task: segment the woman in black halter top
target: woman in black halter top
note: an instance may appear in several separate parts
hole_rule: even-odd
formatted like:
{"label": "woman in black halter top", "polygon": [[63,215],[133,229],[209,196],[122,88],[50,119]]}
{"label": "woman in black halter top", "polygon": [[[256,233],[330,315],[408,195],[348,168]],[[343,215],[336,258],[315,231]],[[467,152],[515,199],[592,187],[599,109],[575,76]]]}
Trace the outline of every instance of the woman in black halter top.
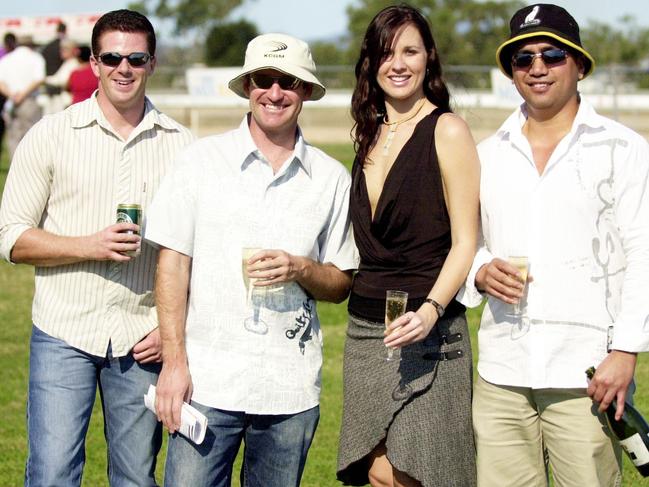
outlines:
{"label": "woman in black halter top", "polygon": [[[471,417],[472,359],[464,308],[453,299],[466,277],[475,254],[478,216],[479,164],[473,140],[465,122],[449,110],[449,94],[441,76],[441,67],[428,22],[416,9],[403,5],[384,8],[369,24],[356,68],[357,82],[352,101],[357,156],[353,166],[350,211],[361,262],[354,281],[348,307],[350,316],[345,349],[344,378],[344,407],[337,472],[338,479],[348,485],[443,486],[475,486],[475,460]],[[393,322],[384,338],[385,296],[388,289],[408,291],[407,313]],[[385,361],[386,346],[401,348],[401,361]]]}

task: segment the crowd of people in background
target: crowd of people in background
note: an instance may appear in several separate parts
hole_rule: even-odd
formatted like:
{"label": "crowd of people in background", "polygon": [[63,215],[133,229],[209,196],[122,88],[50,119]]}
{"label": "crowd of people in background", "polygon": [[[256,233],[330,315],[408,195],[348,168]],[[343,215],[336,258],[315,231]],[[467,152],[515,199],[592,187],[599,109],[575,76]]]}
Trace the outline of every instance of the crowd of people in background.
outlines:
{"label": "crowd of people in background", "polygon": [[[323,342],[316,302],[348,302],[348,324],[344,355],[344,398],[336,477],[342,484],[403,487],[547,487],[550,474],[557,486],[607,487],[621,485],[621,449],[604,420],[604,411],[614,403],[618,420],[633,392],[637,353],[649,350],[649,172],[649,142],[628,128],[598,114],[577,87],[595,68],[595,61],[581,41],[577,22],[565,9],[551,4],[528,5],[512,15],[509,35],[496,50],[497,67],[511,80],[524,101],[494,134],[476,146],[466,122],[452,110],[441,59],[428,21],[417,8],[402,4],[380,10],[367,27],[356,66],[351,108],[355,157],[351,171],[306,141],[298,124],[303,104],[326,96],[307,42],[283,34],[262,34],[249,42],[241,69],[227,85],[250,106],[237,129],[196,140],[187,129],[154,108],[145,88],[157,65],[155,32],[147,17],[127,9],[103,14],[92,31],[91,48],[72,44],[61,25],[56,38],[39,53],[29,40],[6,35],[0,77],[11,165],[0,208],[0,255],[10,263],[34,265],[35,279],[27,407],[28,445],[25,486],[80,485],[85,459],[85,438],[97,389],[102,401],[110,485],[154,486],[163,425],[169,432],[164,481],[167,486],[231,486],[235,457],[244,443],[241,484],[250,487],[299,487],[319,418]],[[479,330],[478,377],[473,377],[471,348],[465,310],[486,300]],[[208,421],[200,440],[185,429],[184,402]],[[386,293],[407,293],[407,304],[392,317]],[[141,399],[156,384],[152,414]],[[121,204],[140,211],[133,217],[116,212]],[[36,101],[41,88],[48,93],[44,107]],[[589,382],[584,371],[597,366]]]}
{"label": "crowd of people in background", "polygon": [[19,142],[31,127],[44,115],[55,113],[90,97],[97,87],[97,78],[89,71],[90,48],[86,45],[80,45],[66,36],[66,24],[59,23],[56,30],[56,37],[50,42],[38,49],[29,35],[18,37],[10,32],[5,34],[0,56],[0,148],[6,131],[7,136],[6,145],[11,159]]}

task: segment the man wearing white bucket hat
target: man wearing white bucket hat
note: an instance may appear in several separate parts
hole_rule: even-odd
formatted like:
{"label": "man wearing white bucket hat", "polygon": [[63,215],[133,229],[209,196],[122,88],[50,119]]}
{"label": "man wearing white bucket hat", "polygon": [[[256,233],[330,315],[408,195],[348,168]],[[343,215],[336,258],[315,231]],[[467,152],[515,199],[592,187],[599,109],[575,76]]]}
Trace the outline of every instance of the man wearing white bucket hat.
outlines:
{"label": "man wearing white bucket hat", "polygon": [[[306,142],[297,124],[303,101],[320,99],[326,90],[315,74],[315,67],[307,43],[283,34],[265,34],[254,39],[248,44],[243,71],[228,84],[234,92],[250,101],[250,111],[236,130],[198,140],[179,156],[175,171],[164,181],[148,214],[146,238],[161,246],[156,291],[163,348],[163,369],[157,385],[156,412],[171,433],[165,473],[165,486],[230,486],[233,463],[242,440],[246,442],[241,476],[243,486],[298,486],[318,419],[322,339],[314,300],[340,302],[347,296],[358,259],[350,229],[348,210],[350,176],[342,165]],[[205,440],[197,446],[178,434],[182,400],[190,402],[209,418]]]}

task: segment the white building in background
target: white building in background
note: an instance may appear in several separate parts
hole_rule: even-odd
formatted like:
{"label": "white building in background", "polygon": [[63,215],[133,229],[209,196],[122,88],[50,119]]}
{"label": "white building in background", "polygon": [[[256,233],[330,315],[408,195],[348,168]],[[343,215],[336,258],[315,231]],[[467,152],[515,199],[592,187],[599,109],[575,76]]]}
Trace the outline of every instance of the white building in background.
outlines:
{"label": "white building in background", "polygon": [[35,43],[41,45],[45,44],[55,38],[57,25],[61,22],[65,23],[67,27],[67,37],[80,44],[90,44],[92,29],[95,23],[102,14],[100,13],[92,13],[90,14],[68,14],[41,16],[5,17],[0,19],[0,44],[5,34],[9,32],[13,33],[18,37],[27,36],[31,36]]}

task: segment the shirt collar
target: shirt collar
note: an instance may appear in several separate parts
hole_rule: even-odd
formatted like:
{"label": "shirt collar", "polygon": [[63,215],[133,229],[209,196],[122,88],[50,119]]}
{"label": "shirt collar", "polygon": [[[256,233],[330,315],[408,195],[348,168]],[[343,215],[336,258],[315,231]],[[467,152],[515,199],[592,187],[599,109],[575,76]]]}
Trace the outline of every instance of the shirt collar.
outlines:
{"label": "shirt collar", "polygon": [[573,131],[575,128],[594,129],[604,128],[604,124],[605,118],[598,114],[590,103],[582,97],[580,95],[580,104],[573,126]]}
{"label": "shirt collar", "polygon": [[[97,101],[97,96],[98,92],[97,89],[88,100],[79,104],[79,109],[72,112],[72,119],[71,124],[73,128],[83,128],[95,123],[106,129],[114,133],[114,130],[103,113]],[[176,127],[170,123],[170,121],[164,118],[147,97],[145,97],[145,105],[143,118],[134,131],[130,138],[137,134],[147,130],[153,129],[156,125],[168,130],[174,130]]]}
{"label": "shirt collar", "polygon": [[[580,96],[579,108],[572,126],[571,132],[581,129],[597,129],[604,126],[604,120],[602,116],[597,113],[592,105],[582,96]],[[527,119],[527,113],[526,104],[522,103],[515,112],[510,115],[503,124],[498,131],[498,135],[502,138],[511,138],[513,136],[522,135],[522,128]]]}
{"label": "shirt collar", "polygon": [[[240,148],[239,159],[241,162],[241,168],[243,169],[255,159],[261,159],[263,156],[256,145],[250,132],[249,123],[249,119],[252,115],[248,112],[244,117],[239,127],[241,136],[238,146]],[[304,138],[301,130],[298,125],[297,134],[294,150],[292,156],[292,161],[299,163],[309,177],[311,176],[311,166],[310,162],[306,156],[306,148],[307,144]]]}

